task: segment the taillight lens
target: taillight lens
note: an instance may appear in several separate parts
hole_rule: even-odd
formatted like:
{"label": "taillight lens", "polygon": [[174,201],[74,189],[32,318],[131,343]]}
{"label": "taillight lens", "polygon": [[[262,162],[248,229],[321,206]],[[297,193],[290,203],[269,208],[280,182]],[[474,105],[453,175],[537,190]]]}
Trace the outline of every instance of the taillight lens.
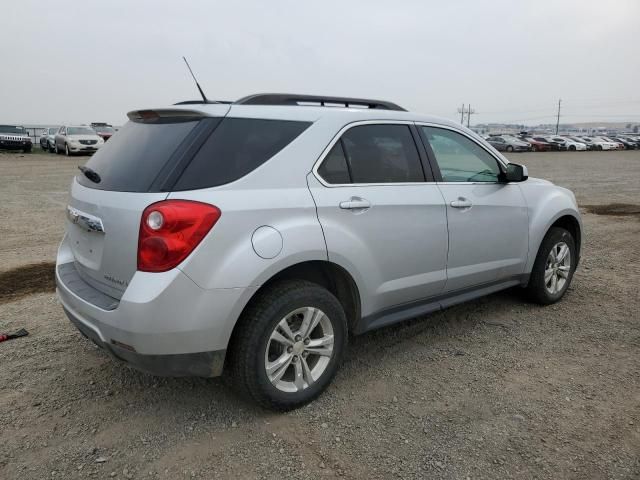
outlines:
{"label": "taillight lens", "polygon": [[162,272],[172,269],[182,262],[202,240],[215,224],[221,216],[221,210],[215,206],[199,202],[183,200],[166,200],[148,206],[142,214],[139,237],[138,252],[138,270],[149,272]]}

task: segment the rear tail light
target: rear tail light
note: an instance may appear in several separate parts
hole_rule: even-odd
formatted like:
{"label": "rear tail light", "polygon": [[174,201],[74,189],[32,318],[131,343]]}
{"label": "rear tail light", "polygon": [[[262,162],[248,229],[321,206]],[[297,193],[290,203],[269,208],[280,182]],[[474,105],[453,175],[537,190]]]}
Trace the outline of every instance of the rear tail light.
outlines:
{"label": "rear tail light", "polygon": [[215,206],[199,202],[183,200],[166,200],[148,206],[142,214],[139,237],[138,252],[138,270],[149,272],[162,272],[174,268],[184,260],[202,240],[215,224],[221,216],[221,211]]}

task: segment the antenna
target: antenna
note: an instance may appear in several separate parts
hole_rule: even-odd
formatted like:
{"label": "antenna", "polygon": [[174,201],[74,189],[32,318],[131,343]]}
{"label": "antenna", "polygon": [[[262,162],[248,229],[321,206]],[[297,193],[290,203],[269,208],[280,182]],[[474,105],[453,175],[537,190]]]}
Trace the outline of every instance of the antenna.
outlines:
{"label": "antenna", "polygon": [[203,99],[204,103],[208,103],[208,100],[205,95],[196,78],[186,58],[183,56],[182,58],[187,66],[190,73],[193,78],[200,93]]}

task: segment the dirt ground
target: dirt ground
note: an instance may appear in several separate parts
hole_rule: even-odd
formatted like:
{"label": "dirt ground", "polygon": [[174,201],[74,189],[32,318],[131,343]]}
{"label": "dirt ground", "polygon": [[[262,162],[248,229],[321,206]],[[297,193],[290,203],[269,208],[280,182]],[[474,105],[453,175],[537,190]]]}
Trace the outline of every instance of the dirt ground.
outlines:
{"label": "dirt ground", "polygon": [[[329,390],[315,402],[295,412],[280,414],[265,411],[235,396],[220,380],[154,378],[118,364],[80,335],[66,319],[51,290],[49,275],[38,266],[15,270],[26,265],[52,261],[63,230],[63,211],[70,179],[85,158],[68,159],[50,154],[0,154],[0,276],[3,280],[0,304],[0,332],[28,328],[30,336],[0,344],[0,479],[135,478],[473,478],[640,478],[640,213],[640,151],[630,152],[532,153],[512,155],[513,160],[527,165],[531,176],[543,177],[574,190],[584,210],[585,238],[582,263],[563,302],[545,308],[526,303],[516,290],[504,292],[426,317],[359,337],[352,344],[345,364]],[[15,285],[16,271],[32,279],[26,288]]]}

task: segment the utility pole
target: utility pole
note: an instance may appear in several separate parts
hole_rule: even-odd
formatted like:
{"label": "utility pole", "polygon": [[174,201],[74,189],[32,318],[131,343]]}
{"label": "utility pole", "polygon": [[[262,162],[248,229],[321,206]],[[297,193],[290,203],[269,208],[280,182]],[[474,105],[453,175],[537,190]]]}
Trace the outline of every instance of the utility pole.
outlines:
{"label": "utility pole", "polygon": [[476,111],[472,109],[470,103],[466,108],[464,103],[463,103],[461,109],[460,107],[457,111],[461,114],[460,123],[464,126],[465,113],[467,117],[467,128],[471,127],[470,126],[470,119],[471,115],[476,113]]}
{"label": "utility pole", "polygon": [[558,102],[557,121],[556,125],[556,129],[555,134],[558,135],[559,129],[559,124],[561,108],[561,99],[559,99]]}
{"label": "utility pole", "polygon": [[459,110],[458,108],[458,113],[462,114],[461,115],[461,119],[460,122],[463,126],[464,124],[464,120],[465,108],[465,104],[463,103],[461,108]]}
{"label": "utility pole", "polygon": [[470,104],[469,103],[467,114],[467,128],[470,128],[470,121],[471,115],[476,113],[475,110],[472,109]]}

